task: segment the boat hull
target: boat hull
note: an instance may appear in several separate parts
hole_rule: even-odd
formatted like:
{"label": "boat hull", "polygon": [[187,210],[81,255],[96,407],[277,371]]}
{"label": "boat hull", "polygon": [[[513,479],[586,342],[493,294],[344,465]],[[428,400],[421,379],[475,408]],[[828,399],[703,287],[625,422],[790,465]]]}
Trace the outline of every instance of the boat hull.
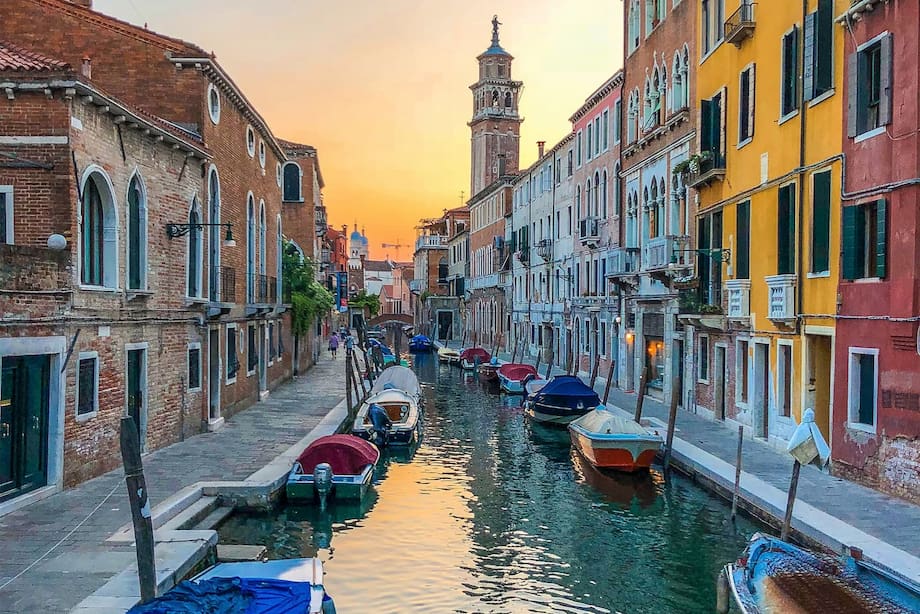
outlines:
{"label": "boat hull", "polygon": [[518,380],[514,380],[504,377],[500,374],[498,374],[501,390],[507,394],[518,395],[522,395],[525,393],[524,384]]}
{"label": "boat hull", "polygon": [[539,402],[528,401],[525,405],[525,415],[539,423],[565,426],[574,420],[593,410],[594,407],[579,409],[550,405]]}
{"label": "boat hull", "polygon": [[570,424],[569,429],[572,442],[578,451],[595,467],[627,472],[647,470],[653,462],[661,444],[660,438],[651,436],[647,437],[627,435],[606,435],[589,433],[575,425]]}
{"label": "boat hull", "polygon": [[[418,428],[416,423],[415,427],[405,427],[391,428],[388,433],[386,446],[409,446],[415,443],[418,439]],[[360,437],[380,447],[384,447],[383,442],[377,441],[377,434],[371,427],[364,429],[353,429],[352,434]]]}
{"label": "boat hull", "polygon": [[480,380],[489,382],[493,382],[498,381],[498,377],[497,368],[493,365],[480,365],[478,371]]}
{"label": "boat hull", "polygon": [[[371,485],[375,467],[368,465],[362,473],[357,475],[334,475],[332,479],[332,489],[329,494],[329,500],[344,500],[359,501],[363,499]],[[296,467],[289,475],[286,487],[286,494],[288,501],[299,502],[309,502],[318,501],[319,497],[315,488],[313,474],[299,474]]]}

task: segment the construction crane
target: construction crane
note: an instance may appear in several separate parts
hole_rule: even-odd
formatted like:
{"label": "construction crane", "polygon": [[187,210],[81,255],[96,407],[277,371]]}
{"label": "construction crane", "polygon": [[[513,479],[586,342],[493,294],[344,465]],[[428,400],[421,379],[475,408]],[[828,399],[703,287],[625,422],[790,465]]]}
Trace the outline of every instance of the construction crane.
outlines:
{"label": "construction crane", "polygon": [[397,237],[396,243],[382,243],[381,245],[383,249],[392,248],[396,250],[396,261],[399,261],[399,256],[401,248],[409,246],[400,243],[399,239]]}

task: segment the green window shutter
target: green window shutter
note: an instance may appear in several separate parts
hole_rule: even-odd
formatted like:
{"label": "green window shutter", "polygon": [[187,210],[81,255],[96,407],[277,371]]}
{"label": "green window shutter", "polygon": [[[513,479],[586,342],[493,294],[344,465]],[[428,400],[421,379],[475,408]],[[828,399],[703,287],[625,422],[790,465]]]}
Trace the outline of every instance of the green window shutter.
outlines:
{"label": "green window shutter", "polygon": [[813,175],[813,195],[812,223],[813,229],[811,251],[812,272],[819,273],[829,270],[830,213],[831,203],[831,172],[827,171]]}
{"label": "green window shutter", "polygon": [[737,205],[736,222],[736,237],[735,277],[739,279],[749,279],[750,275],[750,201],[745,201]]}
{"label": "green window shutter", "polygon": [[857,136],[858,130],[858,97],[859,89],[858,72],[859,58],[858,53],[851,53],[847,59],[847,136],[851,138]]}
{"label": "green window shutter", "polygon": [[886,199],[881,199],[876,202],[876,225],[877,229],[876,246],[877,251],[876,264],[876,277],[885,279],[887,271],[887,203]]}
{"label": "green window shutter", "polygon": [[797,92],[798,72],[797,67],[798,41],[798,27],[793,27],[792,31],[787,34],[783,37],[783,61],[782,72],[783,76],[782,89],[782,114],[786,115],[796,110],[798,106]]}
{"label": "green window shutter", "polygon": [[711,139],[712,133],[711,125],[712,115],[711,108],[713,103],[709,100],[701,100],[700,115],[701,124],[700,129],[700,151],[711,151],[712,143]]}
{"label": "green window shutter", "polygon": [[814,82],[815,96],[821,95],[833,88],[833,63],[834,43],[833,39],[834,23],[834,0],[819,0],[817,14]]}
{"label": "green window shutter", "polygon": [[883,126],[891,123],[892,107],[892,35],[888,34],[880,40],[881,53],[880,72],[879,124]]}
{"label": "green window shutter", "polygon": [[804,67],[803,76],[804,98],[807,102],[815,97],[815,53],[817,13],[810,13],[805,17],[804,32]]}
{"label": "green window shutter", "polygon": [[795,274],[794,258],[795,238],[795,229],[794,216],[795,212],[794,193],[794,185],[780,187],[778,196],[777,239],[777,274]]}
{"label": "green window shutter", "polygon": [[864,258],[862,236],[864,225],[863,209],[859,206],[850,206],[842,208],[842,258],[843,262],[842,269],[843,278],[849,280],[861,278]]}

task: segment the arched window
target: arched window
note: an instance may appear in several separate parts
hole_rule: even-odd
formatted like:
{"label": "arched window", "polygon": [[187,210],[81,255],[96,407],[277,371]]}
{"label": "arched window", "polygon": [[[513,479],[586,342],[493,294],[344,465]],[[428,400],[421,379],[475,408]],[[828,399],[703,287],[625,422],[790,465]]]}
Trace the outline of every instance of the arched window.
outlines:
{"label": "arched window", "polygon": [[283,168],[283,202],[303,202],[302,187],[302,172],[300,166],[294,162],[286,162]]}
{"label": "arched window", "polygon": [[[595,215],[600,216],[606,214],[606,205],[601,205],[600,194],[600,175],[596,170],[594,175],[593,196]],[[603,208],[603,214],[602,211],[602,206]]]}
{"label": "arched window", "polygon": [[576,210],[576,220],[582,220],[581,209],[581,186],[576,186],[575,202]]}
{"label": "arched window", "polygon": [[251,192],[247,197],[247,303],[255,303],[255,289],[256,285],[255,270],[255,265],[257,249],[256,219],[254,198]]}
{"label": "arched window", "polygon": [[681,80],[683,84],[681,107],[689,107],[690,90],[689,71],[690,60],[689,59],[689,49],[687,45],[684,45],[683,52],[683,58],[680,71],[681,73]]}
{"label": "arched window", "polygon": [[682,93],[683,83],[681,75],[681,63],[680,52],[676,50],[672,64],[672,82],[670,106],[672,113],[681,109],[683,105],[683,95]]}
{"label": "arched window", "polygon": [[117,219],[112,191],[108,179],[99,171],[93,171],[83,183],[80,224],[81,238],[81,282],[86,285],[113,288],[117,287]]}
{"label": "arched window", "polygon": [[202,223],[200,205],[196,196],[193,200],[189,211],[188,220],[190,228],[188,236],[187,271],[187,296],[194,298],[200,297],[202,288],[201,277],[202,244],[201,229],[198,225]]}
{"label": "arched window", "polygon": [[591,216],[595,214],[595,204],[592,197],[593,195],[591,187],[591,180],[592,179],[588,178],[585,185],[585,190],[584,192],[586,204],[586,213],[585,217]]}
{"label": "arched window", "polygon": [[619,176],[620,170],[620,166],[619,162],[616,162],[614,167],[613,176],[613,188],[614,210],[614,215],[618,216],[622,215],[622,191]]}
{"label": "arched window", "polygon": [[505,107],[510,109],[513,105],[513,98],[511,92],[507,92],[505,96]]}
{"label": "arched window", "polygon": [[139,176],[135,175],[130,182],[128,190],[128,246],[128,255],[127,288],[133,290],[142,290],[146,288],[147,282],[147,209],[145,190]]}
{"label": "arched window", "polygon": [[601,201],[601,217],[606,218],[608,214],[608,178],[606,169],[604,169],[602,177],[600,203]]}
{"label": "arched window", "polygon": [[646,206],[649,218],[649,237],[654,238],[658,236],[659,221],[658,196],[658,186],[656,181],[652,180],[650,196],[646,193]]}
{"label": "arched window", "polygon": [[493,90],[492,93],[492,101],[491,103],[493,107],[495,107],[499,105],[499,94],[497,90]]}
{"label": "arched window", "polygon": [[[221,296],[220,281],[220,259],[221,235],[219,227],[211,226],[209,232],[209,253],[208,257],[209,275],[209,296],[212,301],[218,302]],[[221,202],[219,176],[216,168],[212,166],[209,173],[208,190],[208,221],[212,224],[219,224],[221,219]]]}
{"label": "arched window", "polygon": [[267,231],[265,207],[264,200],[260,200],[259,229],[259,271],[260,275],[265,276],[267,268],[266,264],[266,255],[267,251],[266,246],[266,236]]}
{"label": "arched window", "polygon": [[667,194],[666,185],[663,178],[659,179],[657,206],[658,212],[657,220],[658,222],[658,227],[657,231],[659,236],[665,235],[666,201],[666,196]]}

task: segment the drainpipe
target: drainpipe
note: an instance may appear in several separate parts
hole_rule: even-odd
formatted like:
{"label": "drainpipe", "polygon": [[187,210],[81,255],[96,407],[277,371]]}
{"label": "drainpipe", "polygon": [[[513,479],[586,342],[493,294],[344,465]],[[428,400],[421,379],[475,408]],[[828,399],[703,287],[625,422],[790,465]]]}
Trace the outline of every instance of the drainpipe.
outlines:
{"label": "drainpipe", "polygon": [[797,228],[799,237],[797,243],[796,310],[795,336],[799,336],[802,331],[802,320],[799,316],[803,310],[804,249],[803,251],[804,235],[805,181],[806,149],[806,111],[804,87],[805,57],[805,45],[804,26],[808,13],[808,0],[802,0],[802,30],[800,54],[801,59],[798,98],[800,118],[799,171],[799,180],[797,216]]}

